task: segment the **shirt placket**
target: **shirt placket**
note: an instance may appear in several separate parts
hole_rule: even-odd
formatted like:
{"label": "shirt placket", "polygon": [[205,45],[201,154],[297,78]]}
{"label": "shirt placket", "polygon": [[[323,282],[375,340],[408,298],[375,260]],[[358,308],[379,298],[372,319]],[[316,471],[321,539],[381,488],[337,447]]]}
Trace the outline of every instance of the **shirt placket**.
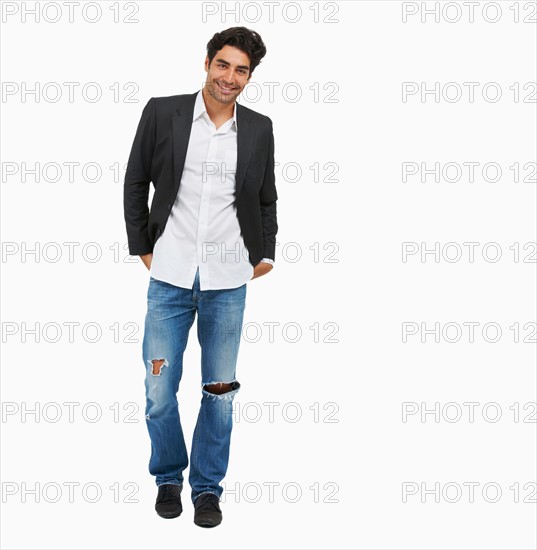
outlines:
{"label": "shirt placket", "polygon": [[[210,264],[213,254],[208,254],[207,246],[210,244],[207,242],[209,222],[210,201],[214,176],[211,174],[215,160],[216,142],[216,137],[214,125],[205,111],[203,115],[206,123],[206,129],[208,136],[208,142],[207,151],[205,159],[205,167],[202,165],[201,174],[201,191],[197,233],[197,246],[198,262],[200,273],[200,283],[203,282],[203,286],[210,286]],[[209,247],[210,252],[213,247]]]}
{"label": "shirt placket", "polygon": [[[200,273],[200,282],[202,287],[210,287],[211,264],[221,261],[221,243],[217,243],[210,240],[209,230],[210,224],[209,215],[213,188],[218,189],[218,180],[221,176],[222,163],[224,159],[220,142],[231,126],[232,121],[228,121],[217,130],[206,111],[202,114],[206,122],[206,127],[208,134],[208,143],[206,159],[206,169],[204,179],[202,170],[202,187],[198,220],[197,240],[198,262]],[[205,252],[203,249],[205,242]]]}

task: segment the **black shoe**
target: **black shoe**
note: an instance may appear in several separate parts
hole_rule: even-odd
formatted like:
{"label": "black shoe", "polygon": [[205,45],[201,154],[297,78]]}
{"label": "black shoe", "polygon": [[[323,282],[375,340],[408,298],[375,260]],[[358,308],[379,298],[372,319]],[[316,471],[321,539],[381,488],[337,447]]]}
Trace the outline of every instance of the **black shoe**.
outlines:
{"label": "black shoe", "polygon": [[194,502],[195,513],[194,514],[194,523],[201,527],[213,527],[219,525],[222,521],[222,513],[219,506],[219,498],[216,494],[210,493],[202,493]]}
{"label": "black shoe", "polygon": [[182,513],[182,505],[181,498],[182,484],[181,486],[174,484],[163,484],[158,487],[158,494],[155,505],[155,510],[159,516],[169,519],[177,517]]}

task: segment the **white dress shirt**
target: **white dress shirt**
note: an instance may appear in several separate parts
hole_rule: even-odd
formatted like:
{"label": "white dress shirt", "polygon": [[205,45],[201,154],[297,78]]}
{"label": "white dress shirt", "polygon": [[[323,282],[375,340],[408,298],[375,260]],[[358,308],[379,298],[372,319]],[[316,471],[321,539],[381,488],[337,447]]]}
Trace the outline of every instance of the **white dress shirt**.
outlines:
{"label": "white dress shirt", "polygon": [[[193,287],[196,270],[199,266],[200,290],[236,288],[251,280],[254,270],[241,234],[238,220],[234,206],[235,177],[237,153],[237,125],[235,104],[233,108],[233,116],[217,129],[207,113],[201,89],[196,96],[191,131],[182,175],[178,192],[163,233],[157,240],[154,247],[150,273],[152,277],[189,290]],[[273,259],[263,258],[263,262],[273,263]]]}

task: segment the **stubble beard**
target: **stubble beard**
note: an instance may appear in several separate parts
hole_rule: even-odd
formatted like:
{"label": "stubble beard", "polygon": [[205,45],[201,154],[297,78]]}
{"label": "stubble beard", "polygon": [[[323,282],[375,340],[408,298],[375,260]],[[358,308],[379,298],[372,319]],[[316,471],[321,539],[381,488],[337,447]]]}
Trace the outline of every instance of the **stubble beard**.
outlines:
{"label": "stubble beard", "polygon": [[240,89],[234,90],[234,93],[227,95],[222,94],[218,85],[215,80],[211,80],[207,85],[207,92],[212,98],[220,103],[227,104],[231,103],[236,100],[241,91]]}

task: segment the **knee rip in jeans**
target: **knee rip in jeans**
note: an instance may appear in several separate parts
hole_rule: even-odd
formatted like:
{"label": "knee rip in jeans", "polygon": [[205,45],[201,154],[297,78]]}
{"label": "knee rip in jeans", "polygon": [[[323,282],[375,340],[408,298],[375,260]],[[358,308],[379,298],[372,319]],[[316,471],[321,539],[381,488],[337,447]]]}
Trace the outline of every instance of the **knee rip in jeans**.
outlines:
{"label": "knee rip in jeans", "polygon": [[240,387],[240,383],[236,380],[229,383],[219,382],[214,382],[208,383],[203,385],[202,389],[208,394],[212,397],[218,399],[230,399],[236,392]]}
{"label": "knee rip in jeans", "polygon": [[155,376],[160,376],[162,367],[165,366],[169,366],[168,361],[165,359],[153,359],[148,361],[152,366],[152,374]]}

